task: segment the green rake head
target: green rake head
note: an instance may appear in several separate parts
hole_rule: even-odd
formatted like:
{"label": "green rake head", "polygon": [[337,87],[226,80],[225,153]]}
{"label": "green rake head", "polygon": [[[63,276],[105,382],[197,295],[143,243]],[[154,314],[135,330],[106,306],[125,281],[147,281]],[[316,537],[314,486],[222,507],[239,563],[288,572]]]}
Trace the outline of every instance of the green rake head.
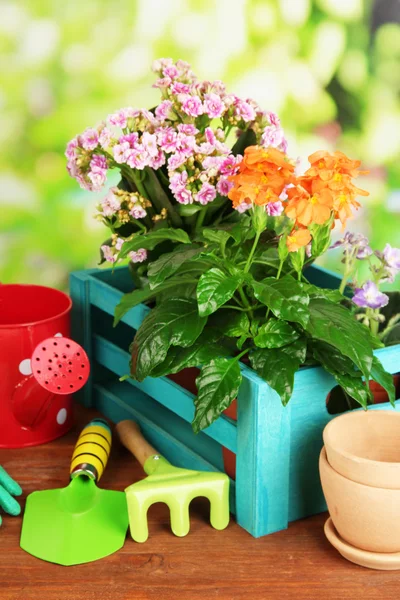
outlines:
{"label": "green rake head", "polygon": [[216,529],[221,530],[227,527],[229,520],[229,479],[227,475],[215,472],[202,472],[174,467],[163,457],[158,454],[144,439],[137,424],[131,421],[123,421],[116,426],[122,442],[136,457],[143,466],[148,477],[130,486],[125,490],[127,499],[131,536],[137,542],[145,542],[148,538],[147,512],[150,506],[157,502],[163,502],[167,504],[170,510],[171,527],[174,534],[181,537],[187,535],[190,529],[189,510],[190,502],[196,497],[203,496],[209,499],[211,508],[210,517],[211,525]]}

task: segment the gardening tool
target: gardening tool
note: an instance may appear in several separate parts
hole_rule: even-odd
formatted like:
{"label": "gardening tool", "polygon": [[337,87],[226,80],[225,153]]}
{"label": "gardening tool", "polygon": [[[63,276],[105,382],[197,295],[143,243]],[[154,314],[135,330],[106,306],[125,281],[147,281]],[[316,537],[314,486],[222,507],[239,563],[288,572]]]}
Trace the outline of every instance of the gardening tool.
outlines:
{"label": "gardening tool", "polygon": [[111,431],[107,423],[101,419],[94,419],[82,431],[75,447],[70,468],[71,481],[67,488],[34,492],[28,496],[24,515],[20,545],[27,552],[41,559],[63,565],[73,565],[97,560],[115,552],[123,546],[128,526],[128,517],[125,494],[117,491],[102,490],[95,485],[100,479],[107,462],[111,446]]}
{"label": "gardening tool", "polygon": [[0,284],[0,384],[0,447],[13,448],[42,444],[65,434],[73,425],[72,396],[73,389],[69,387],[67,395],[57,396],[38,384],[32,373],[32,353],[38,345],[51,336],[62,339],[69,335],[71,300],[67,295],[55,289],[34,285]]}
{"label": "gardening tool", "polygon": [[227,475],[215,472],[202,472],[174,467],[151,446],[144,438],[139,427],[135,422],[127,420],[119,423],[116,429],[123,444],[137,459],[143,467],[148,477],[126,488],[131,537],[137,542],[145,542],[148,538],[147,510],[152,504],[158,502],[163,502],[167,504],[170,510],[171,528],[175,535],[182,537],[188,534],[190,528],[189,513],[189,505],[192,499],[199,496],[204,496],[210,500],[210,520],[213,527],[219,530],[226,528],[229,522],[229,479]]}

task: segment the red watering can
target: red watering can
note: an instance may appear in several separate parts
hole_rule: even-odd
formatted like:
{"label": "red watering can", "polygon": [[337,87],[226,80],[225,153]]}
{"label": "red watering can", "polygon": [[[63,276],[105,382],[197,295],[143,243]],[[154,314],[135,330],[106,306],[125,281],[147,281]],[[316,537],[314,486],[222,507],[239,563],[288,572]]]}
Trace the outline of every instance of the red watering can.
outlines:
{"label": "red watering can", "polygon": [[33,285],[0,285],[0,447],[14,448],[42,444],[65,434],[72,426],[72,394],[84,385],[89,375],[89,361],[83,349],[67,337],[69,333],[69,318],[72,302],[67,295],[55,289]]}

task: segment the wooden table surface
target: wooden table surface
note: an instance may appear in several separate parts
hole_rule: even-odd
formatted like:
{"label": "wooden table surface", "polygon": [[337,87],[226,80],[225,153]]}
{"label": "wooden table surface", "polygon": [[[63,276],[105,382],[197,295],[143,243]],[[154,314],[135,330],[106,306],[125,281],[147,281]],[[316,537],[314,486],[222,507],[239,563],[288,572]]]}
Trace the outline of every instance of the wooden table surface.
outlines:
{"label": "wooden table surface", "polygon": [[[275,600],[294,599],[343,600],[398,599],[400,595],[400,572],[382,572],[365,569],[347,562],[326,541],[323,531],[326,513],[291,524],[288,530],[258,539],[253,538],[232,520],[227,530],[218,533],[209,526],[207,503],[200,498],[191,504],[191,532],[184,538],[177,538],[170,532],[167,507],[157,504],[149,510],[150,539],[144,544],[136,544],[129,535],[122,550],[100,561],[72,567],[64,567],[44,562],[24,552],[19,546],[21,517],[4,516],[0,534],[0,600],[140,600]],[[0,450],[0,462],[23,487],[22,505],[26,495],[35,490],[63,487],[67,484],[70,458],[79,431],[95,413],[79,407],[75,427],[67,436],[47,445],[17,450]],[[101,481],[101,487],[121,490],[143,476],[140,465],[115,441],[109,465]]]}

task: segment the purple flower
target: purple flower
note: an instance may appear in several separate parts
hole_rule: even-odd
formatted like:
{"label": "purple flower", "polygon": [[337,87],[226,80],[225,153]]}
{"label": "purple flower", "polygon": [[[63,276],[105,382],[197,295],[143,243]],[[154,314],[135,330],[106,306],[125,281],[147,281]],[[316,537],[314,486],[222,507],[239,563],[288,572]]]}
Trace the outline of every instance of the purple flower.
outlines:
{"label": "purple flower", "polygon": [[234,186],[233,182],[229,181],[226,177],[221,177],[217,183],[216,188],[219,194],[225,196],[227,196],[229,192],[232,188]]}
{"label": "purple flower", "polygon": [[210,184],[206,182],[202,184],[202,186],[197,195],[196,199],[200,204],[205,205],[211,202],[215,199],[216,195],[216,188]]}
{"label": "purple flower", "polygon": [[179,188],[178,190],[174,192],[174,195],[177,201],[181,204],[188,205],[186,204],[191,204],[193,201],[193,197],[191,192],[185,188]]}
{"label": "purple flower", "polygon": [[357,288],[353,297],[352,300],[357,306],[368,308],[376,309],[381,308],[387,305],[389,301],[389,297],[385,294],[380,292],[376,284],[372,281],[367,281],[361,288]]}
{"label": "purple flower", "polygon": [[343,247],[345,254],[350,254],[354,251],[356,251],[356,259],[363,259],[371,255],[372,251],[369,245],[369,240],[363,234],[357,233],[346,232],[343,238],[340,239],[330,246],[331,250],[339,247]]}
{"label": "purple flower", "polygon": [[176,95],[183,94],[189,94],[190,92],[190,87],[186,84],[179,82],[174,82],[171,87],[170,89],[172,93],[172,94]]}
{"label": "purple flower", "polygon": [[147,258],[147,250],[143,248],[142,248],[137,251],[133,251],[129,252],[128,257],[133,263],[139,263],[144,262]]}
{"label": "purple flower", "polygon": [[113,251],[111,247],[107,245],[102,245],[101,248],[104,258],[107,262],[114,263],[117,261],[117,258]]}
{"label": "purple flower", "polygon": [[221,99],[217,94],[213,93],[205,94],[204,99],[203,105],[204,107],[204,111],[211,119],[215,118],[219,118],[223,113],[225,109],[225,107]]}
{"label": "purple flower", "polygon": [[200,132],[199,131],[193,124],[179,124],[177,127],[179,133],[182,133],[186,135],[195,135]]}
{"label": "purple flower", "polygon": [[80,137],[81,142],[82,146],[85,150],[93,150],[97,147],[99,139],[98,132],[93,128],[87,128],[84,132]]}
{"label": "purple flower", "polygon": [[110,188],[109,192],[101,203],[102,213],[104,216],[109,217],[115,214],[120,208],[121,203],[118,197],[113,194],[117,188]]}
{"label": "purple flower", "polygon": [[267,214],[270,216],[276,217],[281,215],[284,209],[283,205],[281,201],[277,201],[275,202],[271,202],[267,204],[266,209]]}
{"label": "purple flower", "polygon": [[390,243],[387,243],[383,251],[382,256],[385,263],[387,267],[395,272],[400,271],[400,249],[391,247]]}
{"label": "purple flower", "polygon": [[171,155],[169,159],[168,160],[168,170],[173,171],[180,167],[180,166],[184,164],[187,159],[187,157],[185,153],[181,152],[176,152],[175,154]]}
{"label": "purple flower", "polygon": [[129,214],[134,218],[137,219],[143,218],[147,215],[146,211],[140,203],[134,205]]}
{"label": "purple flower", "polygon": [[155,111],[156,118],[157,117],[160,121],[164,121],[168,119],[173,119],[175,115],[174,111],[173,110],[173,106],[172,101],[168,100],[163,100],[157,107]]}
{"label": "purple flower", "polygon": [[182,109],[187,115],[195,117],[200,116],[203,112],[203,106],[199,97],[195,96],[185,95],[182,100]]}

